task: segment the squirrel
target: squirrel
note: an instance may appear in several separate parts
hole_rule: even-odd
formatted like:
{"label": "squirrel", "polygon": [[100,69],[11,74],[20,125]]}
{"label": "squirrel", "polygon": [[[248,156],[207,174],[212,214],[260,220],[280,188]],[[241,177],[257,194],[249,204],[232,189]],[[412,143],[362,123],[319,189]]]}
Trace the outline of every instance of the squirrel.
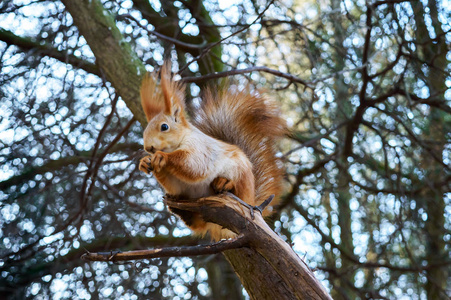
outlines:
{"label": "squirrel", "polygon": [[[277,196],[263,212],[263,216],[270,215],[282,189],[283,171],[280,160],[276,156],[275,141],[286,133],[286,123],[280,116],[277,105],[257,92],[250,92],[249,89],[241,91],[232,87],[214,93],[211,88],[207,88],[202,98],[202,105],[190,123],[185,116],[185,87],[180,81],[176,81],[171,74],[170,64],[166,62],[161,68],[159,85],[157,72],[147,73],[142,82],[141,89],[141,102],[148,124],[143,133],[144,149],[149,154],[140,160],[139,169],[147,174],[152,173],[167,195],[192,199],[209,196],[228,191],[232,193],[243,201],[251,206],[261,203],[272,195]],[[170,208],[172,212],[178,215],[193,232],[203,236],[208,232],[213,241],[234,236],[232,232],[216,224],[205,222],[199,214]]]}

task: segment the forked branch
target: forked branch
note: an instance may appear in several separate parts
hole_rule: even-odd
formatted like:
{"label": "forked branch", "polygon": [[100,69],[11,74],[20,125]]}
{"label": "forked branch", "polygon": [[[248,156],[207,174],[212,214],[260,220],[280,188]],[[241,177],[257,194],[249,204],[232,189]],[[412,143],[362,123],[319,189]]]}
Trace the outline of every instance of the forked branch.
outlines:
{"label": "forked branch", "polygon": [[[119,261],[174,256],[188,256],[217,253],[222,252],[231,264],[252,299],[331,299],[308,266],[302,261],[287,243],[269,228],[260,213],[254,213],[252,208],[245,206],[233,196],[229,194],[225,194],[192,200],[174,199],[169,198],[165,200],[169,208],[199,213],[205,221],[218,224],[236,233],[236,238],[208,245],[204,245],[180,247],[172,247],[148,250],[122,252],[88,253],[82,257],[87,260],[110,261]],[[269,203],[270,199],[263,201],[262,208]]]}

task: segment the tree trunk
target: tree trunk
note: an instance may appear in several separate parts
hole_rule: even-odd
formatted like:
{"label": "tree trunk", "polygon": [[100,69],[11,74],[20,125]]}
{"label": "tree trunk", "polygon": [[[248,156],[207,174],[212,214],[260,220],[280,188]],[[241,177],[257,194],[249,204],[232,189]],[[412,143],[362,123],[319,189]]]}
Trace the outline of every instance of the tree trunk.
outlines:
{"label": "tree trunk", "polygon": [[[352,136],[347,136],[349,127],[355,125],[351,123],[345,127],[337,131],[337,139],[341,144],[336,145],[339,150],[339,156],[337,159],[338,169],[340,170],[336,179],[337,184],[334,195],[336,196],[338,211],[338,225],[340,229],[340,244],[343,250],[352,255],[354,252],[354,248],[351,224],[351,210],[350,205],[351,195],[349,191],[350,186],[347,174],[349,165],[347,159],[352,152]],[[350,102],[350,96],[347,85],[344,80],[344,74],[338,73],[345,69],[346,64],[345,60],[347,49],[344,45],[346,28],[342,27],[344,17],[339,13],[335,13],[330,16],[334,19],[334,43],[335,49],[333,54],[335,66],[334,70],[337,74],[333,88],[334,88],[336,107],[336,125],[346,122],[352,118],[352,106]],[[331,295],[337,299],[352,299],[356,297],[355,292],[351,287],[354,285],[354,280],[355,272],[354,263],[345,256],[341,255],[341,265],[339,268],[339,277],[332,281],[334,285],[334,290]],[[340,11],[341,0],[331,0],[331,8],[335,11]],[[332,269],[338,268],[336,265],[327,266]],[[346,140],[351,138],[351,141]],[[331,233],[333,228],[330,228]]]}
{"label": "tree trunk", "polygon": [[209,261],[206,265],[205,268],[208,274],[208,283],[212,294],[215,300],[226,300],[233,299],[239,300],[244,298],[242,291],[243,287],[239,279],[231,266],[227,260],[222,256],[216,255],[213,260]]}
{"label": "tree trunk", "polygon": [[105,10],[101,2],[97,0],[61,0],[70,13],[79,31],[85,38],[96,58],[96,63],[99,67],[106,80],[110,82],[117,91],[135,117],[144,127],[147,123],[141,106],[139,89],[142,78],[146,71],[143,64],[132,50],[129,43],[125,42],[123,37],[116,25],[114,19],[109,12]]}
{"label": "tree trunk", "polygon": [[[425,143],[428,150],[424,149],[421,158],[421,163],[425,173],[424,184],[428,186],[416,197],[427,214],[425,225],[426,237],[426,258],[428,263],[435,266],[427,269],[426,274],[427,280],[425,286],[428,299],[441,299],[446,296],[446,287],[449,274],[449,266],[439,264],[447,259],[446,244],[444,240],[445,230],[445,209],[446,205],[444,199],[445,187],[439,184],[446,176],[442,163],[446,140],[445,113],[437,108],[431,107],[423,135],[423,140],[432,142]],[[418,56],[427,63],[428,71],[423,75],[431,96],[445,103],[444,93],[447,89],[446,82],[447,74],[441,71],[443,67],[449,63],[446,57],[448,50],[442,25],[438,17],[438,6],[436,1],[432,0],[427,3],[431,22],[431,28],[437,37],[433,43],[428,29],[426,11],[421,2],[411,2],[415,17],[416,27],[416,37],[419,44],[417,51]],[[417,71],[421,74],[421,69],[419,65]]]}

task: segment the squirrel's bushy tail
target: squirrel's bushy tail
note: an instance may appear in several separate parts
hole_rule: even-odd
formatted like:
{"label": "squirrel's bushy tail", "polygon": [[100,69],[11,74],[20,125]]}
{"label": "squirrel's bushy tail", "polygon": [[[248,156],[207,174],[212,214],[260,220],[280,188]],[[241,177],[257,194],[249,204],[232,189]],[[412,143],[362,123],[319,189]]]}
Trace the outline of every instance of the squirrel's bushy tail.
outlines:
{"label": "squirrel's bushy tail", "polygon": [[260,204],[273,193],[276,197],[264,212],[265,216],[271,214],[273,205],[277,204],[283,185],[283,172],[281,160],[276,157],[276,140],[282,137],[286,132],[286,123],[280,116],[279,110],[276,104],[256,91],[252,91],[248,88],[243,91],[232,85],[229,89],[213,92],[210,88],[205,92],[201,108],[196,114],[194,123],[200,130],[209,135],[225,142],[236,145],[242,149],[249,158],[253,166],[253,173],[255,177],[256,203]]}

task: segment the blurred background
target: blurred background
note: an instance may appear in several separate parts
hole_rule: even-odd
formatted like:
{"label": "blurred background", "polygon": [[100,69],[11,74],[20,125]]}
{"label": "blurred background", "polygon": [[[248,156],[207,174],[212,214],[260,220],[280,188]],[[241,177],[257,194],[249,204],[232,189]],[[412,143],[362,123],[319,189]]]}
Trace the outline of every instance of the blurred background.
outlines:
{"label": "blurred background", "polygon": [[[448,299],[451,294],[451,182],[450,171],[451,107],[451,4],[449,0],[279,0],[211,0],[149,1],[144,0],[86,1],[5,0],[0,6],[0,299],[246,299],[246,292],[222,255],[187,258],[164,258],[124,264],[82,262],[79,257],[86,251],[130,250],[200,243],[176,217],[167,212],[162,201],[163,193],[153,177],[138,171],[138,160],[145,155],[142,146],[143,119],[136,91],[144,72],[159,69],[165,58],[173,61],[173,68],[187,83],[187,107],[194,116],[203,86],[218,83],[210,74],[230,77],[235,84],[254,86],[277,100],[291,132],[278,147],[286,169],[286,190],[277,213],[267,221],[314,271],[334,299]],[[121,61],[114,52],[93,50],[109,43],[120,45],[129,58]],[[127,82],[111,78],[134,69]],[[111,33],[106,39],[96,27]]]}

